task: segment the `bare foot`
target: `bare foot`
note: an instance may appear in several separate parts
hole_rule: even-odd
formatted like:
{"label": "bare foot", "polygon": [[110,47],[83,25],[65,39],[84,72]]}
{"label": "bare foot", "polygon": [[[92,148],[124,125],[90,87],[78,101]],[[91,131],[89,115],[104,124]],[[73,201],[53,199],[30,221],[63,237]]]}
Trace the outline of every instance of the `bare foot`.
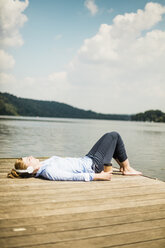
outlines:
{"label": "bare foot", "polygon": [[142,175],[142,172],[138,171],[137,171],[131,167],[127,168],[122,168],[121,172],[122,172],[123,175],[130,176]]}

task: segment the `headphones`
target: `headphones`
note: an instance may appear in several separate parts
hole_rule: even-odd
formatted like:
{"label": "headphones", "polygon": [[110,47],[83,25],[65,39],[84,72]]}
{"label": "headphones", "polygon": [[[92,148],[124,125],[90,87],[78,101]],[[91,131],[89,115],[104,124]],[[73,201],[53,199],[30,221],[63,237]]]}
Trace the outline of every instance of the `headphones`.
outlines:
{"label": "headphones", "polygon": [[23,170],[15,169],[16,172],[21,173],[25,173],[32,174],[34,170],[35,169],[31,166],[29,166],[29,168],[28,166],[26,170]]}

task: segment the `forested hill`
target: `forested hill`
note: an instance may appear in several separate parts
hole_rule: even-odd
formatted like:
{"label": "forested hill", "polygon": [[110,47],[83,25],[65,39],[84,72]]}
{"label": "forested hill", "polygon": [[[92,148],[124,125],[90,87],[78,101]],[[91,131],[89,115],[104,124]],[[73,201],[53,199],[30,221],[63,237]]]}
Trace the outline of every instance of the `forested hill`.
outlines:
{"label": "forested hill", "polygon": [[131,118],[133,121],[140,121],[155,122],[165,122],[165,113],[161,112],[163,111],[157,110],[147,110],[149,111],[145,111],[144,113],[139,113],[135,115],[132,115]]}
{"label": "forested hill", "polygon": [[130,115],[108,114],[103,114],[94,112],[90,110],[86,111],[82,109],[76,108],[67,104],[61,103],[54,101],[48,101],[36,100],[20,98],[10,94],[6,93],[1,93],[0,91],[0,115],[5,115],[26,116],[30,116],[49,117],[53,117],[74,118],[78,118],[97,119],[118,120],[130,120],[131,116]]}
{"label": "forested hill", "polygon": [[82,109],[76,108],[67,104],[61,103],[54,101],[48,101],[36,100],[20,98],[10,94],[6,93],[0,93],[0,115],[5,115],[24,116],[28,116],[51,117],[74,118],[96,119],[117,120],[123,120],[142,121],[165,122],[165,113],[159,110],[150,110],[143,113],[139,113],[134,115],[108,114],[103,114],[94,112],[90,110],[86,111]]}

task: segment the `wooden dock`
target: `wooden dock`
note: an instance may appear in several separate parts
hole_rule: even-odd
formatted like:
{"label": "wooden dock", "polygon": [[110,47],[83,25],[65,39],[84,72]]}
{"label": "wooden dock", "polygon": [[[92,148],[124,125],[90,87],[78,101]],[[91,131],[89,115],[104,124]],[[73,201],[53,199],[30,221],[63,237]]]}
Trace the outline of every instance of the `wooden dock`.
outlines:
{"label": "wooden dock", "polygon": [[70,247],[68,248],[94,247],[92,248],[103,247],[138,248],[165,248],[165,182],[148,178],[143,176],[123,176],[118,173],[112,176],[112,181],[72,182],[61,182],[38,179],[33,178],[29,179],[10,179],[6,178],[7,172],[13,167],[14,159],[0,159],[0,247],[10,247],[57,248]]}

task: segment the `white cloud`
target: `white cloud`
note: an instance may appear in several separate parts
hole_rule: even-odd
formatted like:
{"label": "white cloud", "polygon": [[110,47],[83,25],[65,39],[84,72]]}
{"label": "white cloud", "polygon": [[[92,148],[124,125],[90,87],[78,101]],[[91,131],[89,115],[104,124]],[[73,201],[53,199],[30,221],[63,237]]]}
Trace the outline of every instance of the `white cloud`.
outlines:
{"label": "white cloud", "polygon": [[54,82],[65,81],[67,80],[67,76],[65,71],[61,71],[63,72],[55,72],[49,75],[48,78],[49,80]]}
{"label": "white cloud", "polygon": [[49,75],[48,76],[47,81],[50,86],[54,88],[54,90],[58,91],[59,93],[61,90],[61,93],[65,91],[65,92],[71,88],[72,86],[69,84],[67,76],[67,72],[66,71],[63,71],[59,72],[55,72]]}
{"label": "white cloud", "polygon": [[10,55],[4,51],[2,50],[0,50],[0,71],[2,71],[10,69],[14,66],[15,62],[14,58]]}
{"label": "white cloud", "polygon": [[153,3],[148,3],[145,8],[145,10],[138,10],[137,13],[132,13],[123,15],[119,15],[115,17],[113,21],[113,25],[102,24],[100,28],[98,33],[93,37],[89,39],[85,40],[83,45],[80,49],[78,54],[79,58],[85,59],[89,61],[96,62],[100,63],[108,61],[115,61],[121,58],[121,54],[124,55],[126,51],[131,50],[131,46],[138,42],[140,38],[143,38],[142,32],[153,27],[157,23],[161,20],[163,12],[165,14],[165,7],[163,7],[159,4]]}
{"label": "white cloud", "polygon": [[[91,102],[91,108],[101,112],[117,112],[130,113],[151,108],[159,108],[165,110],[165,88],[164,83],[165,73],[164,69],[165,59],[165,31],[154,29],[154,25],[162,20],[162,16],[165,12],[165,7],[156,3],[148,3],[143,10],[138,10],[137,13],[127,13],[123,15],[119,15],[114,18],[112,25],[102,24],[97,34],[91,38],[85,40],[83,45],[79,50],[76,56],[70,63],[68,70],[68,79],[80,89],[82,84],[86,91],[86,98],[89,98]],[[83,107],[88,108],[89,104],[83,102]],[[93,95],[93,100],[90,99]],[[78,95],[82,94],[77,92]]]}
{"label": "white cloud", "polygon": [[86,0],[84,4],[86,8],[90,11],[91,15],[95,15],[98,11],[98,7],[95,3],[95,0]]}
{"label": "white cloud", "polygon": [[27,17],[22,13],[26,8],[28,5],[28,0],[25,0],[25,2],[21,1],[7,0],[1,0],[0,3],[0,46],[3,47],[10,47],[19,46],[23,44],[23,40],[19,32],[19,30],[24,24],[27,20]]}
{"label": "white cloud", "polygon": [[2,87],[5,87],[3,89],[4,91],[8,89],[9,85],[9,84],[16,83],[17,80],[16,79],[12,74],[9,74],[2,72],[0,74],[0,82]]}
{"label": "white cloud", "polygon": [[[22,46],[21,45],[23,44],[23,40],[20,33],[19,34],[19,30],[24,24],[27,20],[27,17],[22,13],[26,8],[28,5],[28,0],[23,1],[15,0],[17,1],[11,0],[1,0],[0,3],[0,47],[2,48],[0,51],[0,71],[5,71],[10,69],[14,67],[15,63],[14,57],[5,51],[8,47]],[[4,83],[6,83],[6,86],[11,84],[17,80],[11,74],[1,73],[0,82],[0,86],[2,85],[4,88]]]}
{"label": "white cloud", "polygon": [[28,76],[23,78],[17,78],[13,75],[8,73],[0,73],[0,87],[2,92],[9,92],[17,96],[28,98],[47,100],[51,100],[67,102],[67,101],[72,99],[67,97],[68,91],[72,91],[72,85],[69,84],[67,80],[67,76],[66,72],[60,71],[62,72],[55,72],[45,77],[32,77]]}
{"label": "white cloud", "polygon": [[139,9],[136,13],[127,13],[124,15],[118,15],[114,18],[113,22],[114,22],[112,31],[114,38],[119,36],[121,33],[122,37],[126,37],[128,40],[128,37],[133,38],[138,37],[143,30],[147,30],[151,28],[162,19],[162,14],[164,14],[165,12],[165,7],[157,3],[151,3],[153,2],[146,4],[145,9],[144,11]]}

